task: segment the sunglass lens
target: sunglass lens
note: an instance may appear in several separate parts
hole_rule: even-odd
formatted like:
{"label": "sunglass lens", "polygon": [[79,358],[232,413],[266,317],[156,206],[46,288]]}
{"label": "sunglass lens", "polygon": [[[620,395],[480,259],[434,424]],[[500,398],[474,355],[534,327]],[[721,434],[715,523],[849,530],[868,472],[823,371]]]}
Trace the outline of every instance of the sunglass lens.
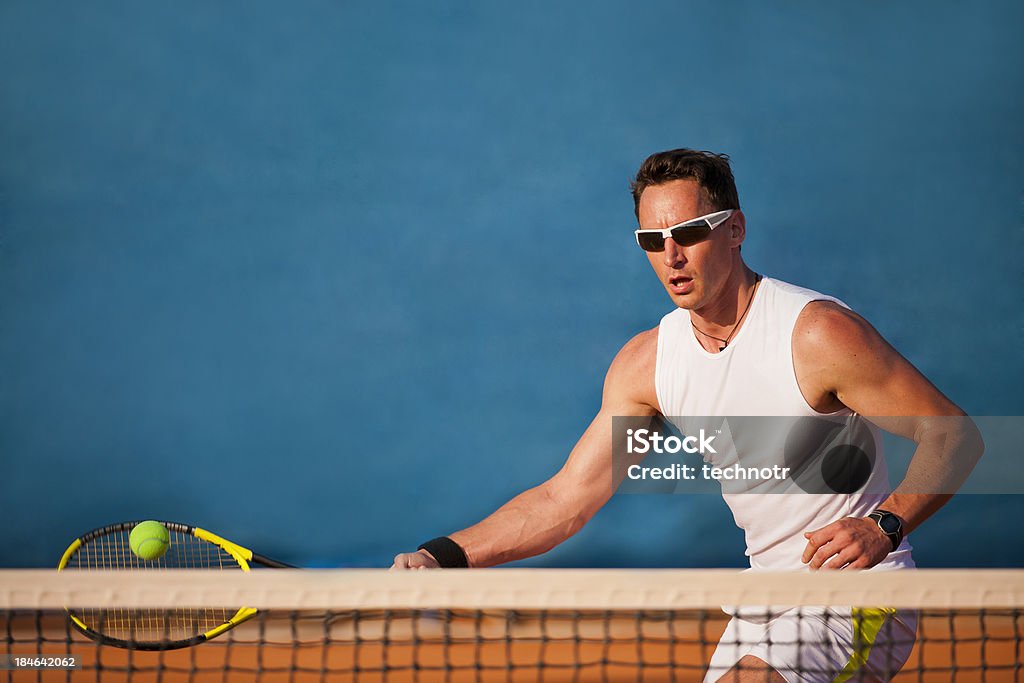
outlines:
{"label": "sunglass lens", "polygon": [[638,234],[638,242],[642,249],[649,252],[659,252],[664,250],[664,238],[660,232],[654,232],[646,233],[642,232]]}
{"label": "sunglass lens", "polygon": [[707,238],[711,231],[710,225],[702,226],[682,226],[672,230],[672,236],[675,242],[682,246],[689,246],[697,243]]}

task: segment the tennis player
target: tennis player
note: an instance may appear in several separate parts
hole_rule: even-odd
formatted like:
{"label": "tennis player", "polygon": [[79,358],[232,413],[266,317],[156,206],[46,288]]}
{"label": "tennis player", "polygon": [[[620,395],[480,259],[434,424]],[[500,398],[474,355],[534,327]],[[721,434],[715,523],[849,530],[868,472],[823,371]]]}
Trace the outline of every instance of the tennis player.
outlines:
{"label": "tennis player", "polygon": [[[562,469],[549,480],[517,496],[478,524],[423,544],[417,552],[398,554],[392,568],[487,567],[544,553],[576,533],[612,495],[613,416],[886,416],[899,416],[884,427],[918,443],[910,470],[926,471],[928,463],[949,456],[951,443],[975,460],[981,454],[980,440],[934,416],[965,416],[958,408],[892,347],[864,319],[835,298],[762,275],[748,267],[740,252],[747,228],[727,156],[679,148],[652,155],[643,162],[631,186],[638,220],[637,241],[675,306],[655,328],[639,333],[620,350],[607,372],[600,411],[571,452]],[[907,536],[949,499],[948,491],[901,493],[902,485],[893,493],[837,493],[817,495],[724,494],[745,539],[751,568],[778,570],[900,569],[914,566]],[[706,681],[805,681],[888,680],[908,658],[916,630],[915,614],[893,610],[805,609],[765,618],[734,614],[710,663]],[[767,444],[781,453],[785,444]]]}

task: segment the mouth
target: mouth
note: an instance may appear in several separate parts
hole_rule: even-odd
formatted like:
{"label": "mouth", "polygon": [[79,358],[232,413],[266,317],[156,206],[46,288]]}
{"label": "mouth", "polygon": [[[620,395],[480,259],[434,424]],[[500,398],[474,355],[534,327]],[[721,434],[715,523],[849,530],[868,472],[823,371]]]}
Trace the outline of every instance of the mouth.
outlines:
{"label": "mouth", "polygon": [[682,275],[677,275],[668,279],[668,288],[673,294],[680,295],[684,295],[690,293],[693,288],[693,279]]}

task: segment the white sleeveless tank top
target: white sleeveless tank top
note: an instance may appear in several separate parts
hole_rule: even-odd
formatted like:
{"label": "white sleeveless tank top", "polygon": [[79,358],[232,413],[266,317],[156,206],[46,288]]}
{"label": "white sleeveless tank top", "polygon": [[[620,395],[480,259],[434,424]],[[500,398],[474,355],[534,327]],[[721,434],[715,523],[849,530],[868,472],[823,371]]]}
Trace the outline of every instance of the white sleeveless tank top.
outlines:
{"label": "white sleeveless tank top", "polygon": [[[702,348],[694,335],[688,310],[676,309],[664,317],[659,326],[655,385],[662,414],[671,421],[673,417],[754,416],[815,417],[823,415],[810,407],[799,390],[792,358],[792,333],[801,310],[813,300],[827,300],[846,306],[835,298],[765,277],[760,282],[744,323],[724,351],[713,354]],[[872,428],[876,455],[871,484],[863,487],[875,493],[722,493],[739,527],[744,531],[751,568],[779,570],[804,569],[800,558],[807,542],[803,534],[847,516],[866,516],[888,496],[888,476],[878,432]],[[907,539],[881,563],[878,568],[914,567]],[[784,463],[782,435],[776,443],[760,443],[759,449]],[[829,416],[852,415],[850,410],[842,410]]]}

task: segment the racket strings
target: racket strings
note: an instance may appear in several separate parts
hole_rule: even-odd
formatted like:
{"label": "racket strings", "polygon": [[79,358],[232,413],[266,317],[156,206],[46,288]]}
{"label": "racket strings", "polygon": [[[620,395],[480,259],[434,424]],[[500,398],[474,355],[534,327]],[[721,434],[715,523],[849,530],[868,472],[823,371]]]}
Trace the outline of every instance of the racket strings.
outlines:
{"label": "racket strings", "polygon": [[[65,569],[76,570],[120,569],[138,571],[177,569],[204,569],[239,570],[240,565],[231,554],[214,544],[177,529],[169,529],[169,548],[162,556],[153,560],[142,560],[131,550],[129,538],[131,526],[86,540],[70,558]],[[168,643],[192,640],[229,621],[237,610],[229,608],[192,608],[183,607],[170,609],[92,608],[74,608],[69,611],[88,628],[108,638],[135,643],[156,642]]]}

